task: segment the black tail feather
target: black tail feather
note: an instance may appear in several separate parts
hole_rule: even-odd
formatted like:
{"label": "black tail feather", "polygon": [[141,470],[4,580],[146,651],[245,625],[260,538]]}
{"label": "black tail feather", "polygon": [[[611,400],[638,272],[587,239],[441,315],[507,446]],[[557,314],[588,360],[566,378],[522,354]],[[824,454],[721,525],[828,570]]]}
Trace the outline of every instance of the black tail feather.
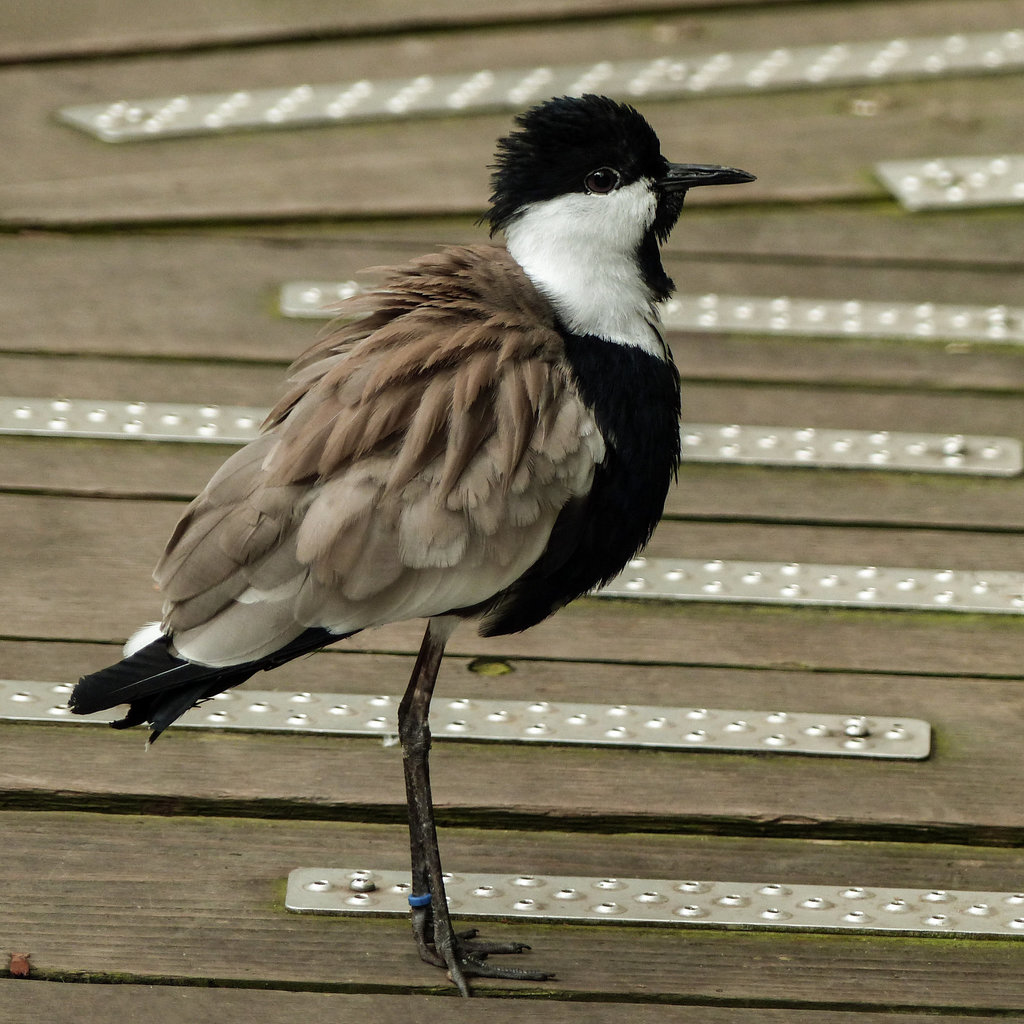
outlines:
{"label": "black tail feather", "polygon": [[87,715],[123,704],[131,705],[124,718],[111,724],[122,730],[148,721],[153,727],[151,743],[173,722],[192,707],[231,687],[241,684],[258,671],[271,669],[345,637],[321,628],[311,628],[268,657],[241,664],[219,667],[206,666],[182,659],[171,653],[169,637],[162,637],[116,664],[81,678],[69,699],[69,706],[74,714]]}
{"label": "black tail feather", "polygon": [[169,638],[161,637],[132,655],[111,666],[80,678],[68,703],[74,713],[84,715],[111,708],[121,704],[143,702],[145,698],[176,689],[202,678],[207,678],[224,670],[192,664],[173,655],[169,648]]}

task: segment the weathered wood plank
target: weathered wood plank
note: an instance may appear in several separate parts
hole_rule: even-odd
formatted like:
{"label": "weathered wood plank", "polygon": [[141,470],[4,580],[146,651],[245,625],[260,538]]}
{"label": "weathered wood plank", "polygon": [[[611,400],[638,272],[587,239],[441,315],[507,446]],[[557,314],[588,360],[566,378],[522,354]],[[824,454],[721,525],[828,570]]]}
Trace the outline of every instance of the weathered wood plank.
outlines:
{"label": "weathered wood plank", "polygon": [[[113,401],[186,401],[201,404],[258,406],[266,409],[280,397],[286,385],[288,354],[298,355],[297,347],[293,353],[283,354],[284,362],[238,362],[216,358],[148,359],[143,356],[109,356],[68,353],[25,354],[0,352],[0,378],[5,396],[98,398]],[[307,342],[315,336],[316,326],[307,327]],[[269,325],[274,320],[268,315],[265,321]],[[112,326],[112,333],[122,330]],[[14,331],[7,338],[14,341]]]}
{"label": "weathered wood plank", "polygon": [[[40,368],[16,361],[3,363],[4,375],[16,394],[60,393],[90,397],[83,388],[103,379],[106,357],[173,358],[184,389],[217,400],[251,404],[273,398],[285,365],[312,342],[320,324],[277,316],[279,284],[293,279],[346,280],[368,266],[398,262],[445,243],[485,239],[485,233],[459,222],[438,222],[407,237],[365,228],[328,238],[322,234],[262,235],[182,234],[0,238],[0,270],[6,282],[0,349],[9,360],[16,353],[59,354],[67,360]],[[932,343],[807,340],[675,333],[670,339],[682,376],[689,381],[731,380],[890,388],[959,388],[1010,392],[1024,387],[1024,360],[1013,346],[949,347]],[[1023,257],[1000,271],[908,263],[881,272],[859,260],[837,262],[827,258],[828,234],[801,229],[796,235],[808,249],[796,265],[789,247],[744,257],[738,226],[717,252],[700,253],[715,218],[705,210],[696,250],[673,249],[667,263],[683,293],[800,294],[814,297],[1017,304]],[[217,360],[273,362],[278,375],[261,377],[262,396],[248,397],[237,386],[214,392],[203,381]],[[138,393],[148,371],[142,366],[122,377],[113,372],[99,397],[157,397]],[[984,235],[987,223],[962,220],[949,225],[969,238]],[[880,260],[887,227],[880,218],[878,230],[864,231]],[[182,395],[169,387],[161,392],[169,400]],[[235,368],[226,368],[218,379],[229,379]]]}
{"label": "weathered wood plank", "polygon": [[[813,287],[822,263],[886,271],[876,285],[876,297],[897,297],[908,282],[907,268],[987,268],[991,273],[1019,265],[1024,255],[1017,227],[1019,219],[1013,211],[998,208],[944,211],[940,216],[902,215],[890,205],[881,203],[827,204],[758,209],[753,217],[749,209],[689,209],[682,227],[669,241],[669,252],[683,254],[760,256],[802,271],[798,284],[802,288]],[[860,281],[838,282],[834,297],[859,297]],[[943,301],[973,301],[961,295],[950,294]],[[916,298],[938,300],[937,296],[921,292]],[[783,294],[795,294],[792,280]],[[950,237],[956,237],[957,245],[950,246]]]}
{"label": "weathered wood plank", "polygon": [[[485,168],[492,156],[494,139],[508,130],[508,118],[485,117],[301,132],[279,131],[151,144],[92,151],[100,144],[87,138],[69,138],[73,130],[55,125],[45,165],[33,171],[15,165],[0,190],[1,222],[13,228],[64,227],[255,219],[260,220],[479,213],[485,208],[488,190]],[[1002,81],[972,81],[970,106],[979,116],[969,140],[928,116],[932,108],[946,109],[960,97],[961,83],[911,83],[892,86],[895,113],[851,132],[850,115],[836,109],[836,99],[822,111],[822,96],[799,93],[760,97],[760,118],[776,126],[777,147],[748,149],[749,103],[733,98],[716,98],[686,105],[662,104],[649,110],[668,154],[755,168],[760,178],[741,193],[713,193],[694,202],[703,206],[880,198],[887,195],[869,172],[875,161],[967,150],[984,154],[1012,150],[1014,142],[1001,127],[1021,121],[1024,101]],[[21,71],[9,87],[39,105],[48,91],[41,76],[59,71]],[[790,155],[812,137],[817,141],[804,160],[794,163]],[[76,177],[64,177],[62,167],[80,162],[86,165]],[[694,152],[693,138],[701,138],[700,154]],[[0,82],[17,73],[0,71]],[[922,123],[930,130],[921,140]]]}
{"label": "weathered wood plank", "polygon": [[[370,0],[327,10],[309,0],[288,0],[271,8],[237,0],[212,13],[188,8],[171,12],[152,1],[129,5],[122,2],[108,4],[88,18],[78,5],[61,0],[48,0],[35,14],[14,8],[3,14],[4,43],[0,59],[10,61],[192,48],[282,42],[292,39],[361,38],[380,34],[428,33],[449,28],[463,29],[486,26],[506,31],[563,21],[574,25],[613,17],[628,24],[639,16],[656,16],[653,32],[662,43],[708,39],[714,48],[751,46],[750,39],[759,39],[766,25],[782,25],[796,44],[845,41],[871,31],[871,38],[900,34],[908,21],[919,21],[911,4],[873,4],[866,15],[807,2],[799,11],[773,10],[780,0],[716,0],[647,0],[625,3],[620,0],[557,0],[551,3],[517,0],[496,11],[484,2],[458,3],[454,0],[430,0],[411,9],[399,0]],[[1005,3],[977,0],[968,11],[947,2],[932,0],[930,7],[934,24],[949,24],[951,28],[997,29],[1006,27]],[[742,21],[729,9],[742,5]]]}
{"label": "weathered wood plank", "polygon": [[[689,520],[702,519],[736,523],[748,520],[775,523],[926,527],[1024,530],[1024,479],[948,478],[924,474],[690,465],[682,469],[667,501],[666,516]],[[189,499],[200,491],[232,450],[224,446],[149,444],[86,440],[76,441],[7,437],[0,444],[0,490],[54,495],[174,499]]]}
{"label": "weathered wood plank", "polygon": [[817,384],[829,381],[866,388],[891,388],[898,382],[908,387],[928,388],[954,387],[1019,391],[1024,381],[1024,364],[1019,351],[981,346],[962,349],[958,346],[938,347],[933,344],[893,343],[742,338],[719,335],[677,334],[669,339],[676,362],[684,379],[711,380],[758,380],[768,383],[798,383]]}
{"label": "weathered wood plank", "polygon": [[1024,555],[1017,537],[996,532],[912,530],[836,527],[826,524],[809,525],[697,522],[679,522],[669,519],[661,523],[645,550],[648,555],[671,558],[690,551],[690,557],[716,557],[730,559],[828,563],[929,568],[947,566],[958,568],[1024,570]]}
{"label": "weathered wood plank", "polygon": [[[501,815],[520,826],[739,834],[909,838],[916,841],[1013,842],[1024,827],[1020,802],[1008,796],[1024,787],[1024,771],[1018,755],[1016,706],[1021,681],[774,670],[509,659],[503,676],[483,675],[471,660],[458,656],[445,659],[435,709],[442,716],[447,701],[461,697],[638,704],[903,716],[926,719],[934,728],[934,755],[928,762],[908,763],[785,756],[737,755],[443,742],[434,745],[434,797],[445,821],[492,823]],[[6,807],[61,807],[402,821],[405,804],[399,749],[372,739],[173,730],[147,754],[142,731],[118,734],[101,726],[1,724],[0,803]],[[413,657],[333,652],[293,663],[250,684],[289,693],[311,691],[401,694]],[[116,647],[7,641],[0,643],[0,662],[7,677],[62,681],[116,660]]]}
{"label": "weathered wood plank", "polygon": [[[937,478],[927,474],[766,469],[691,465],[685,468],[668,502],[668,515],[726,520],[756,519],[1020,528],[1024,523],[1023,479]],[[1024,432],[1024,418],[1016,395],[885,390],[687,381],[683,392],[688,420],[864,429],[918,430],[939,433],[973,432],[1015,437]],[[139,497],[192,498],[232,450],[225,446],[160,444],[8,437],[0,445],[0,489]],[[89,357],[22,356],[0,354],[0,378],[8,395],[89,397],[128,400],[210,402],[268,407],[280,394],[286,372],[279,365]]]}
{"label": "weathered wood plank", "polygon": [[[458,633],[451,649],[470,653],[609,660],[654,660],[712,664],[774,665],[791,664],[854,670],[1016,675],[1019,671],[1019,624],[1014,616],[791,609],[597,600],[583,600],[525,634],[488,640]],[[1,495],[0,505],[9,553],[0,592],[8,609],[4,626],[7,636],[104,640],[123,638],[140,621],[157,613],[158,600],[149,583],[150,569],[183,507],[180,503]],[[664,522],[650,551],[674,555],[913,566],[924,568],[1020,568],[1024,554],[1013,535],[950,532],[865,530]],[[407,622],[359,635],[347,643],[359,649],[411,650],[418,646],[419,625]]]}
{"label": "weathered wood plank", "polygon": [[[737,522],[748,519],[780,523],[809,524],[816,523],[919,527],[1019,529],[1024,526],[1022,480],[951,479],[938,476],[816,470],[776,470],[735,467],[684,467],[666,505],[666,515],[692,519],[703,518]],[[943,548],[939,542],[929,554],[932,559]]]}
{"label": "weathered wood plank", "polygon": [[[937,0],[928,4],[799,5],[788,17],[771,8],[681,16],[677,42],[655,21],[594,21],[562,26],[523,26],[510,44],[496,49],[492,31],[441,34],[421,40],[401,36],[336,43],[264,47],[75,64],[56,63],[7,68],[0,79],[14,117],[9,136],[25,142],[8,146],[0,157],[0,207],[5,224],[21,226],[118,224],[210,219],[321,217],[479,211],[487,199],[486,175],[495,137],[507,130],[508,118],[492,116],[309,132],[273,132],[132,146],[106,146],[52,121],[52,111],[66,104],[133,96],[332,80],[380,75],[380,68],[400,68],[408,75],[558,62],[568,53],[599,54],[606,58],[658,57],[668,50],[705,53],[755,39],[765,47],[815,39],[932,33],[944,17],[961,30],[993,23],[1007,27],[1005,3],[978,0],[968,8]],[[874,160],[949,151],[999,152],[1012,149],[1024,99],[1000,78],[892,84],[876,117],[856,118],[849,105],[864,89],[844,89],[650,105],[668,153],[753,167],[760,181],[740,191],[719,190],[696,201],[701,204],[878,197],[885,193],[868,172]],[[752,148],[749,127],[752,119],[774,126]]]}
{"label": "weathered wood plank", "polygon": [[[189,986],[176,987],[132,984],[76,985],[42,982],[32,984],[0,979],[0,1011],[22,1024],[48,1024],[68,1016],[83,1024],[116,1019],[139,1019],[155,1024],[230,1024],[307,1024],[312,1021],[358,1020],[367,1024],[405,1024],[412,1019],[420,1024],[521,1024],[535,1023],[539,1014],[534,1000],[495,997],[478,998],[471,1004],[434,996],[277,991]],[[645,1024],[889,1024],[892,1014],[838,1010],[804,1010],[676,1005],[659,1006],[636,1002],[628,1005],[629,1020]],[[546,1024],[620,1024],[625,1011],[622,1002],[570,1002],[548,998],[542,1007]],[[993,1024],[1006,1018],[971,1013],[970,1017],[943,1016],[950,1023]],[[900,1014],[900,1024],[934,1024],[934,1014]]]}
{"label": "weathered wood plank", "polygon": [[[773,382],[757,379],[758,365],[749,366],[750,380],[683,379],[684,419],[690,422],[737,423],[861,430],[916,431],[939,434],[1019,435],[1024,428],[1024,412],[1015,391],[979,393],[973,391],[906,387],[896,382],[884,389],[821,381],[816,384]],[[287,390],[287,369],[280,364],[219,362],[215,359],[148,360],[138,356],[94,357],[0,354],[0,379],[4,396],[233,405],[244,405],[267,409]],[[307,343],[315,337],[316,325],[307,321],[302,323]],[[1024,365],[1021,354],[1014,355]]]}
{"label": "weathered wood plank", "polygon": [[[113,976],[119,980],[214,979],[275,987],[316,985],[339,991],[369,985],[399,986],[409,992],[437,990],[445,984],[436,971],[418,962],[405,921],[344,920],[288,915],[280,908],[281,880],[291,867],[357,858],[360,864],[403,864],[405,857],[402,829],[311,824],[5,813],[5,871],[0,883],[5,905],[6,942],[32,953],[35,968],[46,977]],[[476,984],[480,992],[517,990],[521,994],[597,994],[616,1001],[707,1003],[798,1009],[1008,1010],[1019,1006],[1024,944],[1012,941],[969,942],[838,936],[732,933],[696,930],[550,927],[519,922],[515,934],[532,939],[530,960],[556,972],[557,980],[541,985]],[[568,836],[450,830],[444,842],[450,866],[516,872],[533,862],[537,873],[571,870],[604,874],[613,862],[627,875],[724,878],[731,868],[765,878],[792,877],[799,872],[823,884],[850,885],[850,863],[870,858],[865,885],[918,876],[930,887],[937,872],[969,879],[1019,877],[1013,851],[873,847],[869,844],[756,844],[737,860],[734,843],[671,837]],[[487,934],[507,935],[508,926],[492,925]]]}
{"label": "weathered wood plank", "polygon": [[[173,10],[157,3],[107,3],[97,10],[61,0],[48,0],[30,9],[8,7],[0,18],[0,61],[37,60],[235,45],[392,33],[426,31],[488,25],[507,29],[520,21],[535,22],[659,13],[678,16],[680,9],[706,6],[705,0],[646,0],[642,3],[619,0],[557,0],[545,3],[534,0],[520,0],[502,5],[500,11],[484,2],[468,3],[463,0],[433,0],[413,6],[395,0],[355,3],[326,9],[316,0],[290,0],[272,5],[238,2],[218,5],[216,10],[188,7]],[[736,5],[744,0],[717,0],[717,7]],[[766,6],[782,0],[758,0]]]}

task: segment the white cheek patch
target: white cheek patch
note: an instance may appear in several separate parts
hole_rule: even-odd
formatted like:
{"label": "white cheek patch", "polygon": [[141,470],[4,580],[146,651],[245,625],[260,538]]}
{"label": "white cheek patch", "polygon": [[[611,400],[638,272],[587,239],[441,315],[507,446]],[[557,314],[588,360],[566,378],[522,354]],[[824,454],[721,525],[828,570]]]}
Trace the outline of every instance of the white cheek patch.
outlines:
{"label": "white cheek patch", "polygon": [[652,324],[656,319],[653,296],[640,275],[636,259],[637,249],[655,219],[657,200],[649,181],[642,179],[605,195],[574,193],[529,205],[508,225],[505,232],[508,249],[537,287],[551,299],[568,327],[576,333],[596,335],[612,342],[635,345],[659,354],[660,342]]}

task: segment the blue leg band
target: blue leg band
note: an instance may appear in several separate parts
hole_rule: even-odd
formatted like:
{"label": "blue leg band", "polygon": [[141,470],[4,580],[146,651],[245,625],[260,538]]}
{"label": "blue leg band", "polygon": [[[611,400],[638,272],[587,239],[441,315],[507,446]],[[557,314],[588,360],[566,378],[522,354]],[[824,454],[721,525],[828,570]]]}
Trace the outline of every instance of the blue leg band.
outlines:
{"label": "blue leg band", "polygon": [[421,907],[429,905],[432,899],[431,894],[415,895],[410,894],[408,897],[408,901],[411,907]]}

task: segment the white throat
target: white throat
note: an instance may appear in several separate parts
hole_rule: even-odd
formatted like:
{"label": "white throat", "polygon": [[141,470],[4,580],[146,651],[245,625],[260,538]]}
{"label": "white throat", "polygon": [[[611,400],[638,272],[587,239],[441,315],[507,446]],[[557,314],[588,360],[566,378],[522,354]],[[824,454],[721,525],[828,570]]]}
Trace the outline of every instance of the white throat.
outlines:
{"label": "white throat", "polygon": [[638,246],[655,218],[656,198],[647,181],[641,180],[606,195],[574,193],[528,205],[504,228],[508,250],[541,292],[550,299],[567,327],[575,333],[593,335],[615,343],[636,346],[663,357],[663,345],[656,325],[660,322],[653,294],[643,280],[637,261]]}

